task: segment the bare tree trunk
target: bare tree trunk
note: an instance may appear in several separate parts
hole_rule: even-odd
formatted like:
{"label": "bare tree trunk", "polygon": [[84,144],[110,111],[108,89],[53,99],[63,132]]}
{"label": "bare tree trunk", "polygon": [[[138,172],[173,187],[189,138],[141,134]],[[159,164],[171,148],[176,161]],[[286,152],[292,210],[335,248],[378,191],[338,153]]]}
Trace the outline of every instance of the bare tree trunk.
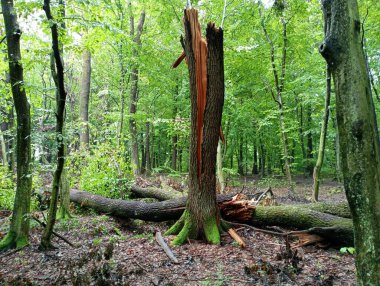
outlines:
{"label": "bare tree trunk", "polygon": [[91,72],[91,54],[89,50],[85,48],[83,52],[83,56],[82,57],[83,61],[82,72],[81,86],[80,95],[80,117],[81,123],[80,121],[81,126],[80,131],[80,142],[81,148],[85,149],[89,148],[89,127],[88,123],[89,115],[89,100],[90,94]]}
{"label": "bare tree trunk", "polygon": [[217,167],[217,172],[216,170],[217,178],[217,184],[219,191],[219,193],[224,194],[225,186],[224,176],[223,171],[223,143],[220,139],[218,142],[217,153],[217,163],[216,161]]}
{"label": "bare tree trunk", "polygon": [[56,100],[57,104],[56,121],[57,119],[56,128],[57,156],[57,166],[54,175],[49,209],[46,228],[44,230],[41,240],[41,249],[48,249],[52,247],[51,242],[51,238],[56,219],[58,196],[60,182],[65,160],[65,144],[63,138],[63,132],[64,120],[66,97],[66,93],[64,83],[64,71],[63,62],[61,56],[58,29],[58,25],[51,13],[50,0],[44,0],[44,5],[43,7],[45,11],[47,19],[51,22],[52,43],[52,47],[56,68],[58,86],[57,87],[57,98]]}
{"label": "bare tree trunk", "polygon": [[146,165],[145,167],[147,176],[148,175],[150,175],[151,169],[151,165],[150,142],[150,123],[148,122],[146,122],[146,127],[145,144],[145,154]]}
{"label": "bare tree trunk", "polygon": [[356,257],[357,281],[359,285],[379,285],[380,277],[380,154],[378,129],[366,62],[361,41],[362,37],[357,0],[338,0],[330,1],[324,0],[322,4],[325,18],[325,41],[320,47],[320,52],[330,66],[335,84],[337,117],[344,186],[352,214],[353,220]]}
{"label": "bare tree trunk", "polygon": [[2,130],[0,128],[0,141],[1,149],[2,159],[2,163],[4,167],[8,165],[7,153],[5,140],[3,134]]}
{"label": "bare tree trunk", "polygon": [[254,145],[253,156],[253,164],[252,175],[254,175],[258,174],[258,159],[257,152],[258,152],[257,148],[257,144],[255,141]]}
{"label": "bare tree trunk", "polygon": [[317,203],[319,195],[320,173],[323,164],[326,140],[328,124],[331,93],[331,69],[327,64],[326,73],[326,90],[325,107],[322,125],[321,126],[320,142],[317,162],[313,173],[313,200]]}
{"label": "bare tree trunk", "polygon": [[129,109],[130,118],[129,121],[129,129],[131,137],[131,152],[132,166],[134,174],[136,175],[140,174],[138,149],[137,130],[136,120],[133,116],[135,115],[137,109],[138,93],[138,82],[139,78],[138,75],[139,71],[137,62],[138,60],[138,50],[141,46],[141,36],[143,29],[145,18],[145,13],[146,12],[142,11],[139,21],[136,36],[134,29],[134,18],[132,13],[130,19],[130,33],[133,38],[134,45],[133,50],[133,61],[135,61],[131,73],[131,89]]}
{"label": "bare tree trunk", "polygon": [[13,210],[10,227],[7,234],[0,243],[0,251],[6,250],[10,248],[22,248],[28,244],[29,226],[30,201],[32,181],[30,166],[31,156],[31,131],[30,106],[26,94],[24,85],[23,68],[21,60],[20,43],[21,32],[17,20],[17,14],[12,0],[2,0],[1,3],[5,26],[8,54],[10,81],[14,104],[17,116],[17,143],[16,147],[17,161],[17,181],[16,192]]}

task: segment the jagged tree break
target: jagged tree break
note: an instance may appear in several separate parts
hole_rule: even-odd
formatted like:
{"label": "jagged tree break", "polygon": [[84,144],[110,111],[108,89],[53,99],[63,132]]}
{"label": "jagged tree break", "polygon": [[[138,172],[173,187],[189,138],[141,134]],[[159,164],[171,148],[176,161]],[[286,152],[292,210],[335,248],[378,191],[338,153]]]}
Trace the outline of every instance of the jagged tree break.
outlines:
{"label": "jagged tree break", "polygon": [[335,84],[337,119],[341,160],[344,186],[349,205],[352,213],[356,254],[356,264],[358,285],[379,285],[380,281],[380,156],[378,131],[376,117],[372,98],[370,82],[361,40],[362,34],[357,2],[356,0],[326,0],[322,2],[326,29],[324,42],[320,47],[320,52],[330,66]]}
{"label": "jagged tree break", "polygon": [[201,238],[211,243],[220,244],[220,232],[219,212],[216,202],[216,163],[217,147],[220,134],[221,119],[224,101],[224,75],[223,52],[223,32],[221,28],[216,28],[214,23],[209,23],[206,30],[206,40],[202,38],[201,29],[198,20],[198,12],[194,9],[186,9],[184,15],[184,24],[185,32],[184,47],[188,65],[190,85],[191,105],[191,131],[190,154],[189,183],[189,194],[185,212],[177,222],[165,234],[179,234],[173,241],[174,246],[182,244],[189,238]]}
{"label": "jagged tree break", "polygon": [[13,0],[1,0],[2,12],[4,19],[8,52],[10,80],[14,104],[17,116],[17,142],[16,146],[17,164],[17,185],[14,205],[10,228],[8,233],[0,243],[0,251],[6,250],[12,248],[21,248],[28,244],[29,224],[30,200],[32,183],[32,179],[30,171],[31,151],[31,136],[30,105],[27,98],[24,86],[23,71],[23,67],[21,61],[20,42],[21,32],[17,20],[17,14],[14,9]]}

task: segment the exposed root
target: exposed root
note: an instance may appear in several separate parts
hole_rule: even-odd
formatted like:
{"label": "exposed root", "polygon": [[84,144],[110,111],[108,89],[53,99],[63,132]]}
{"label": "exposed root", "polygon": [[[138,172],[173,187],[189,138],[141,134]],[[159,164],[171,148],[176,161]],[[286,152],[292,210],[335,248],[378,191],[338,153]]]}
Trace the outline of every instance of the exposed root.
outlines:
{"label": "exposed root", "polygon": [[0,253],[8,250],[13,248],[20,249],[28,245],[29,244],[28,239],[27,237],[22,235],[22,236],[17,237],[17,236],[14,232],[10,231],[0,242]]}

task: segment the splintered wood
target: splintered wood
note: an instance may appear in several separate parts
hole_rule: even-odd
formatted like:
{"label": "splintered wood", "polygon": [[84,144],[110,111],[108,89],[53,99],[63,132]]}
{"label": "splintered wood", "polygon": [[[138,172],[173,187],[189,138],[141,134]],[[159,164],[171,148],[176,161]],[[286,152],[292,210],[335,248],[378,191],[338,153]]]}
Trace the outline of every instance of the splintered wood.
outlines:
{"label": "splintered wood", "polygon": [[251,202],[252,201],[248,200],[246,196],[242,194],[238,194],[232,198],[232,200],[224,202],[220,204],[219,203],[219,207],[223,217],[227,220],[238,221],[242,222],[251,220],[253,211],[254,211],[255,207]]}

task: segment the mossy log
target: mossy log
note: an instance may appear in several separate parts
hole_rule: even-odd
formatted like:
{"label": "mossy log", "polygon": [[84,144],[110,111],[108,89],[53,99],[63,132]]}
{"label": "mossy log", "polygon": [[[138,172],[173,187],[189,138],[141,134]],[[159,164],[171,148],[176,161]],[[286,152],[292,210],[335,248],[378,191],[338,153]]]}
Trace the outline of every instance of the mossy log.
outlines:
{"label": "mossy log", "polygon": [[[257,226],[278,226],[286,228],[306,230],[311,228],[310,233],[319,235],[330,241],[339,245],[349,246],[353,245],[353,231],[351,219],[341,217],[313,210],[307,208],[307,205],[287,205],[283,206],[257,206],[253,212],[250,220],[243,222]],[[181,217],[186,205],[186,197],[154,203],[149,203],[111,199],[81,191],[72,190],[70,196],[71,201],[98,211],[119,217],[126,218],[138,219],[157,222],[177,219]],[[217,198],[218,203],[224,202],[232,199],[232,195],[218,195]],[[315,208],[315,204],[310,205]]]}

